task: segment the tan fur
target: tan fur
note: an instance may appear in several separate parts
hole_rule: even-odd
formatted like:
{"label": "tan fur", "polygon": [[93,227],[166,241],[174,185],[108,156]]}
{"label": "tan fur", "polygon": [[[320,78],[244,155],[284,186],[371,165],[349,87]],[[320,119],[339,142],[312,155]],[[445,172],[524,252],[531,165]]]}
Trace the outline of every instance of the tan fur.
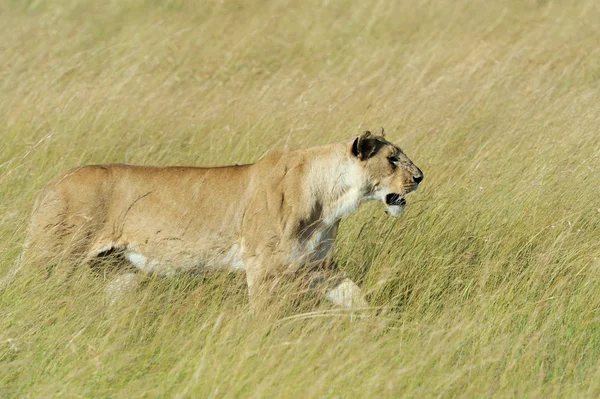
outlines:
{"label": "tan fur", "polygon": [[[331,268],[335,239],[340,219],[351,213],[365,200],[385,201],[385,194],[396,193],[403,196],[418,187],[412,178],[422,173],[396,146],[368,132],[355,140],[290,152],[274,152],[251,165],[206,168],[194,167],[146,167],[117,164],[81,167],[67,172],[50,183],[38,200],[32,218],[27,246],[46,256],[60,255],[71,259],[78,258],[86,262],[108,251],[120,251],[140,269],[167,275],[177,271],[209,268],[245,269],[251,298],[255,297],[260,288],[288,273],[303,270],[317,273],[324,268]],[[389,160],[394,156],[398,166],[394,167]],[[389,209],[397,213],[399,206],[391,205]],[[348,303],[345,299],[331,299],[335,302]],[[361,299],[353,302],[365,304]]]}

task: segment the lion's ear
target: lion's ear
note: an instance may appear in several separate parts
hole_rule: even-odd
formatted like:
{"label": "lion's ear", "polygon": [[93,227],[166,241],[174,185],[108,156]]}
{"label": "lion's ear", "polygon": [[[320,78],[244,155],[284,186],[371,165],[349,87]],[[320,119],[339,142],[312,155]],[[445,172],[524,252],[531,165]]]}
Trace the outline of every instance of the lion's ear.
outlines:
{"label": "lion's ear", "polygon": [[357,137],[353,143],[352,148],[352,154],[362,160],[365,160],[375,155],[381,147],[382,143],[369,131],[365,131],[361,136]]}

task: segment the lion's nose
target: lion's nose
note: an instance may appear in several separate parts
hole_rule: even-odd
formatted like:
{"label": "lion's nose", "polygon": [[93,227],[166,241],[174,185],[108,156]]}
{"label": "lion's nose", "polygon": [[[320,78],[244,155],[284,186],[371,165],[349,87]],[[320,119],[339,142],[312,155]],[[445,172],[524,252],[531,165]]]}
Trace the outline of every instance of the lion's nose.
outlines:
{"label": "lion's nose", "polygon": [[424,176],[421,170],[419,168],[418,172],[413,177],[414,182],[418,184],[423,180]]}

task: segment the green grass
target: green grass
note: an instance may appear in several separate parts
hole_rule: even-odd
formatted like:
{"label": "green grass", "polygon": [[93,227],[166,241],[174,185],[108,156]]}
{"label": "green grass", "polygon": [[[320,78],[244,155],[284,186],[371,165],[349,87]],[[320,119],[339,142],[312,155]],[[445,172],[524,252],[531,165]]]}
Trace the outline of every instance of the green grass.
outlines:
{"label": "green grass", "polygon": [[64,169],[88,163],[121,162],[154,165],[210,165],[251,162],[272,148],[301,148],[341,140],[381,126],[426,174],[421,189],[409,197],[407,210],[399,219],[389,219],[378,204],[368,204],[343,222],[335,259],[365,290],[378,315],[357,321],[336,308],[289,307],[271,317],[250,315],[243,276],[214,276],[203,280],[150,278],[115,309],[106,308],[103,280],[85,269],[67,281],[44,277],[31,264],[0,296],[0,397],[596,397],[600,396],[600,7],[596,1],[348,1],[83,1],[0,1],[0,9],[0,278],[9,274],[20,252],[34,198],[47,181]]}

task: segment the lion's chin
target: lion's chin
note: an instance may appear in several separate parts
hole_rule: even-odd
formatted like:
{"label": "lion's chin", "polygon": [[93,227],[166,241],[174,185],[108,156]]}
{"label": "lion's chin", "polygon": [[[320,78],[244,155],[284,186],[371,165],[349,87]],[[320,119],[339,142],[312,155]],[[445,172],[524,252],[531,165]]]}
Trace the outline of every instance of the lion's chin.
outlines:
{"label": "lion's chin", "polygon": [[390,215],[395,217],[399,215],[404,211],[405,207],[405,205],[387,205],[386,208],[386,213]]}

